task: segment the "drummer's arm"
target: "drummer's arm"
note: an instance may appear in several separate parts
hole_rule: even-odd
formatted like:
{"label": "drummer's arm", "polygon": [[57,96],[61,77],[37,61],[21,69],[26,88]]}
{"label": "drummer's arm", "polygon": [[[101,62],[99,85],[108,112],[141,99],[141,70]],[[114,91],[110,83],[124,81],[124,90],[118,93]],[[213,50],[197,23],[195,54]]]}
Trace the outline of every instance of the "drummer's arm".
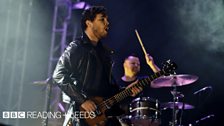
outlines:
{"label": "drummer's arm", "polygon": [[160,69],[154,62],[153,58],[148,54],[144,56],[146,57],[145,58],[147,63],[153,71],[155,73],[160,71]]}

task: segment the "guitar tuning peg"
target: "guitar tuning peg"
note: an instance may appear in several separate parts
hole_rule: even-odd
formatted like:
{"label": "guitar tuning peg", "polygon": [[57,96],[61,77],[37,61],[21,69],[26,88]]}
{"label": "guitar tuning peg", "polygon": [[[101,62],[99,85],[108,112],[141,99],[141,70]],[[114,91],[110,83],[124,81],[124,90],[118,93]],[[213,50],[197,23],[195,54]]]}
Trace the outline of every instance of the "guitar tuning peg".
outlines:
{"label": "guitar tuning peg", "polygon": [[171,61],[170,58],[169,60],[168,58],[167,63],[169,63],[170,65]]}

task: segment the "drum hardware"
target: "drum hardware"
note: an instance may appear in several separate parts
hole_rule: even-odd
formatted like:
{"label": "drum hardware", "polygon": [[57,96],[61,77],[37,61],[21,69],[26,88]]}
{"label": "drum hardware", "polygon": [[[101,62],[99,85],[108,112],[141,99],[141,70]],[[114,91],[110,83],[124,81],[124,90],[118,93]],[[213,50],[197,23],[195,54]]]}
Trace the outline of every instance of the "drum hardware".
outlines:
{"label": "drum hardware", "polygon": [[[175,75],[165,76],[158,78],[153,81],[152,80],[151,87],[153,88],[170,87],[174,88],[173,89],[171,92],[171,93],[173,97],[173,102],[168,102],[170,103],[164,104],[173,110],[172,113],[172,121],[169,125],[173,126],[177,126],[177,114],[179,109],[181,109],[182,110],[180,120],[180,124],[181,126],[181,121],[184,108],[185,110],[185,104],[184,102],[182,103],[179,102],[179,98],[184,98],[184,95],[177,91],[177,87],[180,86],[182,86],[190,84],[194,82],[198,79],[198,77],[194,75],[182,74],[178,75]],[[193,108],[193,106],[189,105],[188,106],[186,105],[187,106],[186,108]]]}
{"label": "drum hardware", "polygon": [[195,120],[195,124],[198,124],[202,121],[204,121],[211,118],[214,118],[216,116],[214,114],[210,114],[210,115],[204,117],[196,121]]}
{"label": "drum hardware", "polygon": [[135,108],[130,110],[130,112],[133,112],[137,110],[143,110],[150,109],[148,110],[159,111],[157,109],[146,107],[138,107],[140,108]]}
{"label": "drum hardware", "polygon": [[[208,115],[199,119],[200,120],[196,120],[195,122],[188,124],[188,126],[196,126],[194,125],[198,126],[202,124],[199,124],[207,120],[215,117],[215,115],[213,114],[209,114],[211,115]],[[207,123],[206,122],[206,124],[207,124]]]}
{"label": "drum hardware", "polygon": [[170,122],[170,125],[172,126],[176,126],[177,124],[177,116],[178,110],[175,106],[175,102],[178,102],[178,98],[176,94],[178,93],[176,93],[177,91],[176,87],[175,82],[173,86],[173,91],[172,92],[174,93],[170,93],[173,95],[173,107],[174,105],[172,116],[172,122]]}
{"label": "drum hardware", "polygon": [[183,96],[185,95],[180,92],[179,92],[175,91],[177,92],[171,91],[170,91],[173,96],[174,94],[177,98],[177,99],[185,97]]}
{"label": "drum hardware", "polygon": [[212,89],[212,86],[207,86],[205,87],[204,87],[199,90],[198,90],[193,93],[194,95],[199,94],[207,90],[210,91],[212,91],[213,87]]}
{"label": "drum hardware", "polygon": [[132,119],[131,115],[124,115],[126,116],[121,116],[119,117],[119,121],[121,124],[121,126],[133,126],[132,122],[131,121],[131,117]]}
{"label": "drum hardware", "polygon": [[193,109],[194,109],[194,106],[183,102],[174,102],[176,103],[171,102],[167,102],[165,103],[161,103],[161,108],[165,110],[168,109],[173,109],[174,107],[178,109],[182,109],[184,105],[184,110]]}

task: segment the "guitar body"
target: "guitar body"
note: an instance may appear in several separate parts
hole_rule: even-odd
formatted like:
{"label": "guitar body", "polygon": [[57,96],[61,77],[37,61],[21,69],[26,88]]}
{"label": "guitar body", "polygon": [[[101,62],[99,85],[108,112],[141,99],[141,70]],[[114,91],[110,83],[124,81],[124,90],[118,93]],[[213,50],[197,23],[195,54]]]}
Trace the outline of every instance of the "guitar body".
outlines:
{"label": "guitar body", "polygon": [[[96,115],[95,118],[86,118],[84,119],[86,123],[90,126],[105,126],[105,124],[107,120],[107,118],[105,114],[105,110],[101,109],[103,108],[98,107],[99,112],[100,110],[100,115]],[[93,97],[89,99],[93,101],[94,101],[96,105],[98,105],[103,102],[103,98],[101,97]],[[85,111],[81,106],[80,108],[80,112],[81,112]]]}

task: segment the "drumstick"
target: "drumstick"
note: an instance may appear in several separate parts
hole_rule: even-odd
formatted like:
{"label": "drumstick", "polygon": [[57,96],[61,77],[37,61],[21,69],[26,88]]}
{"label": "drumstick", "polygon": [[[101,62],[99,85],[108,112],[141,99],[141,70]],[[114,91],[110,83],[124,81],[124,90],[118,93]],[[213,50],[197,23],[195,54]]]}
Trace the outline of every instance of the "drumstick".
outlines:
{"label": "drumstick", "polygon": [[135,28],[135,32],[137,37],[139,41],[143,51],[146,56],[147,54],[147,53],[142,42],[137,30]]}

